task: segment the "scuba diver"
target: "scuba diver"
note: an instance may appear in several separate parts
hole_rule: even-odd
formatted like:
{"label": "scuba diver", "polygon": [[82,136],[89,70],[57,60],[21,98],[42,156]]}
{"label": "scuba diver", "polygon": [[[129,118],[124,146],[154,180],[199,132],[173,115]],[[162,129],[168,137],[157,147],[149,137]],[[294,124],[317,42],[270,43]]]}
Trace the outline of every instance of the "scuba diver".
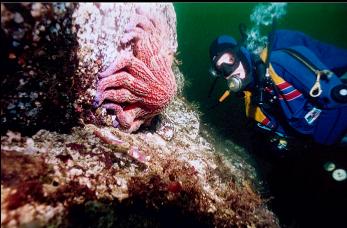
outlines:
{"label": "scuba diver", "polygon": [[270,34],[271,45],[263,50],[259,57],[240,45],[232,36],[222,35],[213,41],[210,47],[210,55],[212,66],[209,72],[215,77],[222,77],[226,79],[229,88],[220,99],[220,103],[232,92],[243,92],[245,97],[246,115],[258,122],[259,127],[271,131],[284,138],[293,135],[309,136],[317,143],[328,145],[334,144],[346,140],[347,122],[347,51],[318,41],[300,32],[285,30],[276,30]]}
{"label": "scuba diver", "polygon": [[[266,133],[272,144],[278,151],[288,151],[288,142],[294,139],[306,139],[320,147],[338,145],[343,147],[347,146],[347,50],[320,42],[301,32],[288,30],[273,30],[268,37],[268,44],[258,56],[246,49],[241,42],[237,42],[233,37],[226,35],[219,36],[211,43],[209,52],[211,63],[210,74],[217,79],[222,77],[227,81],[228,89],[219,100],[221,102],[233,92],[243,95],[245,102],[245,112],[247,117],[254,120],[258,129]],[[215,85],[215,80],[209,94]]]}
{"label": "scuba diver", "polygon": [[[267,46],[257,55],[248,50],[243,46],[243,42],[237,42],[233,37],[226,35],[219,36],[211,43],[209,52],[211,62],[210,73],[215,79],[209,93],[209,98],[218,78],[225,78],[228,88],[214,107],[222,102],[233,92],[239,97],[244,97],[245,103],[245,115],[254,123],[250,135],[254,137],[252,142],[255,154],[263,171],[271,184],[272,193],[276,195],[274,205],[287,205],[278,207],[285,219],[298,219],[307,226],[312,226],[312,221],[316,221],[317,216],[326,220],[317,220],[317,225],[343,224],[343,212],[346,205],[341,200],[345,195],[345,186],[347,179],[347,50],[320,42],[301,32],[288,30],[274,30],[269,34]],[[293,211],[297,214],[290,217]],[[245,36],[240,29],[244,41]]]}

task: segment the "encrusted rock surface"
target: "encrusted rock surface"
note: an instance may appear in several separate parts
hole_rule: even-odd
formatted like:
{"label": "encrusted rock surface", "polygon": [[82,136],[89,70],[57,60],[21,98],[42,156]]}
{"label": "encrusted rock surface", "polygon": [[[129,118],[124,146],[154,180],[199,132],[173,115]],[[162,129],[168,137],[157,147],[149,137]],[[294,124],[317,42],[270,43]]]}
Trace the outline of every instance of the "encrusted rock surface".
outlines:
{"label": "encrusted rock surface", "polygon": [[19,130],[28,135],[33,134],[42,128],[53,130],[65,131],[73,126],[77,120],[74,110],[73,103],[76,98],[76,93],[74,89],[74,77],[78,64],[77,52],[78,44],[75,31],[72,24],[72,17],[76,4],[72,3],[1,3],[1,81],[1,130],[3,134],[8,129]]}
{"label": "encrusted rock surface", "polygon": [[[22,137],[19,133],[9,132],[1,138],[1,186],[2,190],[1,211],[2,225],[9,227],[29,225],[77,226],[100,227],[106,224],[120,227],[132,225],[140,227],[179,226],[199,225],[205,227],[254,226],[271,227],[278,227],[276,218],[265,206],[264,202],[252,187],[253,180],[246,176],[251,176],[252,169],[240,159],[236,157],[230,162],[199,134],[199,117],[181,98],[177,98],[165,113],[166,121],[175,126],[172,137],[164,136],[168,129],[159,128],[159,134],[153,131],[145,131],[134,134],[128,134],[114,128],[100,128],[90,124],[74,128],[71,134],[62,134],[41,130],[31,137]],[[236,167],[236,164],[240,165],[245,168]]]}
{"label": "encrusted rock surface", "polygon": [[[132,14],[138,6],[147,7],[164,16],[171,32],[167,40],[175,52],[177,47],[175,15],[172,4],[100,3],[17,3],[19,4],[1,4],[2,34],[7,43],[3,58],[8,66],[2,73],[1,86],[6,88],[1,104],[2,131],[1,138],[1,227],[203,227],[278,227],[277,218],[266,207],[265,202],[253,188],[255,172],[253,168],[236,155],[227,158],[212,144],[211,135],[202,132],[198,112],[179,94],[150,127],[142,129],[135,134],[129,134],[110,126],[113,120],[105,111],[95,111],[92,106],[95,94],[96,73],[106,68],[121,50],[132,47],[121,47],[119,41]],[[183,85],[183,77],[175,64],[173,68],[180,93]],[[33,108],[37,111],[32,115]]]}
{"label": "encrusted rock surface", "polygon": [[[143,11],[156,15],[156,17],[162,20],[161,23],[167,26],[164,34],[152,34],[157,36],[160,35],[160,49],[164,49],[171,54],[176,53],[177,47],[176,18],[173,6],[171,4],[163,3],[149,4],[151,3],[136,3],[112,4],[108,3],[98,4],[88,4],[79,5],[73,15],[74,22],[79,28],[77,35],[77,39],[79,44],[78,59],[80,60],[77,74],[80,75],[78,78],[77,98],[74,105],[76,110],[80,112],[81,120],[86,123],[96,123],[99,125],[113,126],[116,116],[108,114],[105,108],[101,107],[95,110],[93,107],[97,93],[96,89],[98,81],[97,73],[103,71],[125,52],[132,53],[137,56],[140,53],[134,53],[136,49],[142,49],[141,42],[136,42],[125,44],[120,41],[127,35],[127,27],[129,30],[129,23],[133,22],[139,8]],[[176,73],[176,82],[179,92],[183,86],[183,77]],[[158,62],[151,56],[148,62]],[[159,69],[148,66],[152,72]],[[174,71],[177,66],[172,66]],[[144,58],[139,58],[145,62]],[[170,61],[167,65],[172,65]]]}
{"label": "encrusted rock surface", "polygon": [[[131,17],[139,7],[159,15],[168,26],[168,31],[165,46],[169,47],[174,54],[177,48],[176,29],[176,19],[173,5],[164,3],[96,3],[1,3],[1,37],[2,41],[1,72],[1,86],[2,90],[1,105],[1,114],[2,134],[8,129],[19,130],[26,135],[31,135],[41,129],[54,130],[64,133],[68,132],[80,118],[86,122],[97,122],[104,125],[111,125],[112,121],[111,117],[106,115],[105,111],[95,112],[92,106],[96,93],[97,73],[105,69],[114,61],[121,51],[131,51],[131,45],[121,45],[120,41],[124,34]],[[181,79],[175,79],[180,83]]]}

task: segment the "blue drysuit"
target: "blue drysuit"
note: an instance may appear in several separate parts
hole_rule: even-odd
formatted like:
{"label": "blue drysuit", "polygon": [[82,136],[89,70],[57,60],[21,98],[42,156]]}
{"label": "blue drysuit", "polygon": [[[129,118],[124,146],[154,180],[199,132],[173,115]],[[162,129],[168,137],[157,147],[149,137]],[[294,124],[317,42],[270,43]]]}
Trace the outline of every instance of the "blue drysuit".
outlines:
{"label": "blue drysuit", "polygon": [[[339,77],[347,71],[347,50],[323,43],[312,38],[300,32],[287,30],[276,30],[272,35],[272,50],[270,56],[270,75],[274,83],[277,88],[268,88],[268,93],[278,98],[281,111],[271,112],[263,111],[266,117],[261,121],[257,120],[260,124],[288,136],[290,131],[309,136],[319,143],[328,145],[336,143],[346,134],[347,128],[347,104],[338,102],[331,97],[331,91],[337,86],[343,84]],[[334,73],[328,78],[321,78],[320,83],[322,93],[317,97],[312,97],[309,93],[316,81],[317,75],[304,64],[283,49],[287,48],[299,54],[318,70],[329,70]],[[282,120],[278,120],[281,115]]]}

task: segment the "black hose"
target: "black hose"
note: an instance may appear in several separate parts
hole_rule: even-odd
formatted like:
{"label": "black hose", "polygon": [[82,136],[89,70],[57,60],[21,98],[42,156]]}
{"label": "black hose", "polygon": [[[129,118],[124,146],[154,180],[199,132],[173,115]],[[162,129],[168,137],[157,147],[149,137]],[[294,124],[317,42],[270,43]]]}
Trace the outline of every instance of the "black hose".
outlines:
{"label": "black hose", "polygon": [[219,77],[216,77],[213,82],[211,86],[208,94],[208,98],[210,98],[214,89],[216,84]]}

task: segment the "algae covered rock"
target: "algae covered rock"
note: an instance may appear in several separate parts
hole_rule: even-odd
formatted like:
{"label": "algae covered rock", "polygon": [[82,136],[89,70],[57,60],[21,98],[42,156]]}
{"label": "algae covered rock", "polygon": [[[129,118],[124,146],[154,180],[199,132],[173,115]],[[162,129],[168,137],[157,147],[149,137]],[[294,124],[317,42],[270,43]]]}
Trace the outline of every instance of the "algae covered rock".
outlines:
{"label": "algae covered rock", "polygon": [[2,90],[1,103],[1,130],[3,134],[8,129],[19,130],[28,135],[32,134],[43,128],[53,130],[65,131],[73,126],[77,119],[74,110],[73,103],[76,98],[74,88],[74,73],[78,66],[77,52],[78,44],[75,31],[72,24],[72,17],[76,4],[72,3],[1,3],[1,41],[2,45],[1,68],[1,86]]}
{"label": "algae covered rock", "polygon": [[[142,132],[135,134],[125,133],[117,129],[108,127],[100,128],[90,124],[83,127],[75,127],[71,134],[62,134],[41,130],[31,137],[22,137],[19,133],[9,132],[1,138],[1,149],[2,225],[9,226],[38,225],[103,227],[105,223],[110,226],[125,227],[132,225],[139,227],[183,226],[198,225],[206,227],[243,226],[277,226],[277,219],[265,206],[263,201],[253,188],[251,180],[244,175],[245,170],[240,170],[227,161],[223,155],[214,150],[211,144],[199,135],[194,138],[187,135],[194,127],[177,123],[181,120],[172,119],[180,131],[168,141],[155,132]],[[199,121],[192,110],[181,100],[177,99],[182,111],[176,114]]]}
{"label": "algae covered rock", "polygon": [[176,18],[172,4],[166,3],[137,4],[133,3],[8,3],[1,6],[2,34],[6,41],[4,58],[8,66],[2,73],[1,86],[7,88],[1,99],[1,115],[3,127],[1,135],[1,226],[9,227],[179,227],[278,227],[277,217],[266,207],[265,202],[254,188],[254,169],[237,155],[226,157],[213,143],[213,136],[203,132],[197,110],[186,101],[180,93],[183,85],[183,77],[176,64],[172,67],[178,86],[178,94],[150,126],[142,128],[133,135],[113,127],[113,119],[103,110],[96,110],[93,106],[98,71],[105,69],[122,49],[132,49],[119,44],[126,25],[138,7],[148,7],[155,13],[163,15],[162,20],[167,24],[169,33],[167,41],[173,52],[177,49],[176,28]]}
{"label": "algae covered rock", "polygon": [[[112,116],[106,115],[105,110],[94,110],[93,105],[95,97],[98,72],[104,70],[120,55],[121,51],[131,51],[131,45],[122,45],[120,41],[124,34],[127,26],[138,8],[142,8],[160,16],[167,28],[164,45],[174,54],[177,48],[176,29],[176,19],[173,7],[169,4],[109,3],[87,3],[83,4],[69,3],[2,3],[1,8],[1,29],[2,49],[1,86],[3,90],[1,100],[1,112],[2,134],[8,129],[19,130],[29,136],[41,129],[54,130],[64,133],[69,131],[80,119],[85,122],[97,122],[104,125],[112,125]],[[180,85],[180,79],[177,80]]]}

